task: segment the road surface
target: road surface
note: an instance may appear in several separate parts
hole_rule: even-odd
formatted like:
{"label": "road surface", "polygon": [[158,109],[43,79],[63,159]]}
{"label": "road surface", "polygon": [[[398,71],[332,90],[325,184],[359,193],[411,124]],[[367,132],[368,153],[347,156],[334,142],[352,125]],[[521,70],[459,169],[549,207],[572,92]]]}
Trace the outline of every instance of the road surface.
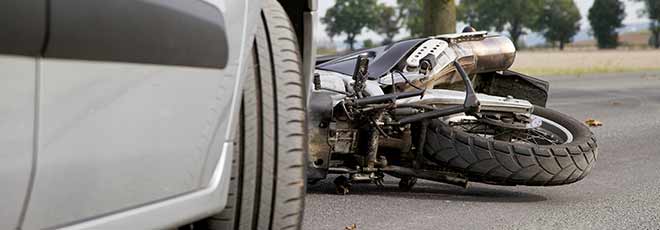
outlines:
{"label": "road surface", "polygon": [[545,77],[551,84],[549,106],[583,121],[592,118],[602,121],[604,125],[593,130],[596,134],[599,146],[599,158],[591,174],[582,181],[574,184],[556,187],[505,187],[471,183],[468,190],[421,180],[410,193],[398,191],[396,179],[388,177],[385,188],[377,189],[375,185],[359,184],[354,186],[351,194],[344,196],[334,195],[334,186],[331,178],[309,187],[306,202],[304,229],[325,229],[342,230],[347,226],[356,224],[358,230],[379,229],[592,229],[660,229],[660,72]]}

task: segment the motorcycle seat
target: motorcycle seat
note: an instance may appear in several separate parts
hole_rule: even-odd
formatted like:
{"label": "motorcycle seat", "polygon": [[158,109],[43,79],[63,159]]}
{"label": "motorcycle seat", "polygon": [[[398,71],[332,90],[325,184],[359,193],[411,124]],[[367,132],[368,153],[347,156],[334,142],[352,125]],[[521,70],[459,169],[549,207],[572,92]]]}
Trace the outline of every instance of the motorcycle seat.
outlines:
{"label": "motorcycle seat", "polygon": [[[318,69],[335,72],[347,75],[352,75],[355,67],[358,55],[361,54],[367,53],[369,59],[368,74],[368,79],[375,80],[387,74],[411,52],[419,45],[429,38],[423,38],[421,39],[411,39],[397,42],[389,45],[355,51],[341,56],[322,57],[316,58],[322,62],[317,62],[316,69]],[[328,60],[328,58],[333,58],[332,60]]]}

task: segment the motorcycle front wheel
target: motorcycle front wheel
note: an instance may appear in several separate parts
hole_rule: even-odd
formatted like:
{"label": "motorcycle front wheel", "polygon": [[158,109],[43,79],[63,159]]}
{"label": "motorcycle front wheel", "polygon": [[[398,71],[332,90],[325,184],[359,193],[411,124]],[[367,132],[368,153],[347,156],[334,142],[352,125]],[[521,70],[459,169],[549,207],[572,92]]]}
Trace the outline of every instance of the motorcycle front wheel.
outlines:
{"label": "motorcycle front wheel", "polygon": [[543,122],[540,127],[522,131],[518,130],[509,130],[480,122],[475,119],[467,119],[450,121],[439,119],[433,120],[427,128],[425,143],[423,147],[424,156],[435,163],[454,169],[464,174],[469,181],[501,185],[553,186],[573,183],[582,179],[588,175],[594,165],[598,155],[596,140],[593,133],[585,125],[573,118],[553,110],[541,107],[535,107],[533,114]]}

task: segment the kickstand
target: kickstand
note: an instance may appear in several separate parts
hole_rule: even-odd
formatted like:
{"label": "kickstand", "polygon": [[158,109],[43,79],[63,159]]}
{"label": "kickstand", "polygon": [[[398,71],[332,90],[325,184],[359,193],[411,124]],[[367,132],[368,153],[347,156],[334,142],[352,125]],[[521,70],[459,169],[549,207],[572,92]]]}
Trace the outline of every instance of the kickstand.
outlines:
{"label": "kickstand", "polygon": [[[421,169],[424,161],[423,149],[424,144],[425,146],[427,129],[429,125],[429,120],[423,120],[418,123],[419,125],[418,139],[416,144],[415,155],[415,159],[413,162],[413,169]],[[405,176],[400,178],[399,184],[399,188],[404,191],[410,191],[417,182],[417,178],[410,176]]]}

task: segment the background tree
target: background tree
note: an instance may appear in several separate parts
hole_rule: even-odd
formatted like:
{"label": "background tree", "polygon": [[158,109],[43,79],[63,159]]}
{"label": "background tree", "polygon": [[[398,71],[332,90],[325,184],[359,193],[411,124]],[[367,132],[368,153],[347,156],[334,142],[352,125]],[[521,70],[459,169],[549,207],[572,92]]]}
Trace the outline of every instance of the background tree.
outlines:
{"label": "background tree", "polygon": [[326,15],[321,20],[326,26],[326,32],[331,38],[345,33],[346,38],[344,42],[349,45],[350,49],[354,51],[354,46],[356,42],[356,36],[362,33],[364,28],[374,28],[374,27],[378,20],[378,5],[376,0],[336,0],[335,5],[327,10]]}
{"label": "background tree", "polygon": [[411,37],[421,37],[424,33],[424,19],[423,15],[424,11],[423,8],[424,0],[397,0],[397,4],[399,8],[399,16],[402,20],[402,24],[406,27],[409,32]]}
{"label": "background tree", "polygon": [[643,13],[647,15],[651,21],[648,29],[652,32],[652,36],[650,40],[652,45],[656,48],[660,48],[660,0],[636,0],[644,2],[645,6]]}
{"label": "background tree", "polygon": [[563,50],[566,43],[570,43],[572,38],[579,32],[581,16],[579,11],[573,0],[546,0],[543,6],[543,9],[540,17],[538,21],[537,29],[542,33],[546,40],[552,44],[559,43],[559,49]]}
{"label": "background tree", "polygon": [[602,49],[609,48],[616,48],[618,45],[618,33],[615,29],[622,27],[622,22],[625,16],[624,5],[618,0],[595,0],[592,6],[589,10],[588,18],[590,22],[593,32],[598,44],[598,47]]}
{"label": "background tree", "polygon": [[372,48],[376,46],[376,44],[370,39],[367,39],[363,40],[362,44],[363,48]]}
{"label": "background tree", "polygon": [[542,10],[543,0],[461,0],[458,10],[458,15],[460,20],[474,27],[478,30],[486,30],[507,31],[513,42],[518,47],[520,37],[525,34],[525,29],[534,29],[537,24],[538,17]]}
{"label": "background tree", "polygon": [[424,0],[424,35],[431,36],[441,34],[455,33],[456,27],[456,5],[454,0]]}
{"label": "background tree", "polygon": [[375,31],[380,34],[384,37],[382,44],[384,45],[392,43],[394,38],[399,32],[401,17],[398,16],[396,10],[392,7],[385,5],[381,4],[378,8],[379,16],[379,20],[377,25]]}

